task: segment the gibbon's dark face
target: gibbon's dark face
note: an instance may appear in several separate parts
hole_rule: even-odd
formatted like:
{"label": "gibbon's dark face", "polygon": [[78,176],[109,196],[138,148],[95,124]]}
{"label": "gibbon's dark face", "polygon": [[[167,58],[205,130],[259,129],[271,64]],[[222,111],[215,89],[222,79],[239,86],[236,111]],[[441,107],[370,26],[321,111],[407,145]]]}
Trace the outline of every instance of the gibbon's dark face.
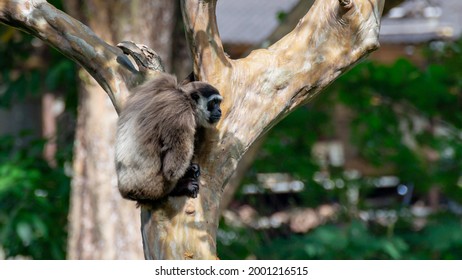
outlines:
{"label": "gibbon's dark face", "polygon": [[209,121],[212,124],[217,123],[220,119],[222,114],[221,111],[220,106],[222,99],[223,98],[219,95],[213,95],[211,99],[210,97],[207,103],[207,110],[210,112]]}
{"label": "gibbon's dark face", "polygon": [[207,127],[213,126],[215,124],[221,119],[222,113],[220,107],[221,102],[222,98],[217,89],[210,85],[205,83],[199,82],[195,82],[195,89],[190,96],[197,102],[198,110],[198,121],[200,125]]}

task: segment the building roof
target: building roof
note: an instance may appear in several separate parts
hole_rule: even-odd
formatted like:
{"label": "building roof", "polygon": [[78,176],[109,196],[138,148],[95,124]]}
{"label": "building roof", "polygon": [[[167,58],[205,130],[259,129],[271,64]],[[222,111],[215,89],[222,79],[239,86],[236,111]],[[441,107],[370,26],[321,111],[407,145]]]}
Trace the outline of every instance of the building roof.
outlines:
{"label": "building roof", "polygon": [[[462,31],[462,0],[408,0],[391,10],[388,14],[383,17],[381,26],[380,41],[386,43],[420,43],[435,40],[460,38]],[[259,44],[269,36],[279,23],[277,16],[279,12],[290,12],[300,0],[220,0],[217,5],[217,19],[222,40],[226,43],[253,45]]]}
{"label": "building roof", "polygon": [[462,30],[462,0],[408,0],[400,5],[390,10],[388,14],[383,17],[381,26],[380,37],[380,42],[391,43],[421,43],[436,40],[451,40],[460,37]]}
{"label": "building roof", "polygon": [[221,37],[224,43],[245,44],[258,44],[268,37],[274,29],[278,26],[279,22],[277,16],[281,12],[290,12],[295,5],[300,1],[298,0],[223,0],[218,2],[217,7],[217,20]]}

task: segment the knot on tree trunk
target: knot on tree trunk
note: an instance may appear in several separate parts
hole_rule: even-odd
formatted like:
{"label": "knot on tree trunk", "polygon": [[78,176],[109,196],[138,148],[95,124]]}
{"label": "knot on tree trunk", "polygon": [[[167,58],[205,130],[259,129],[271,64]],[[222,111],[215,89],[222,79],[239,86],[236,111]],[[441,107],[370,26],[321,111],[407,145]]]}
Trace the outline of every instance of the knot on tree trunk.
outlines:
{"label": "knot on tree trunk", "polygon": [[134,60],[138,67],[138,72],[145,73],[149,71],[158,71],[165,72],[160,56],[156,52],[150,48],[143,44],[137,44],[131,41],[123,41],[116,45],[122,50],[124,54],[131,56]]}
{"label": "knot on tree trunk", "polygon": [[350,9],[351,8],[353,4],[353,0],[339,0],[340,5],[344,8],[346,9]]}

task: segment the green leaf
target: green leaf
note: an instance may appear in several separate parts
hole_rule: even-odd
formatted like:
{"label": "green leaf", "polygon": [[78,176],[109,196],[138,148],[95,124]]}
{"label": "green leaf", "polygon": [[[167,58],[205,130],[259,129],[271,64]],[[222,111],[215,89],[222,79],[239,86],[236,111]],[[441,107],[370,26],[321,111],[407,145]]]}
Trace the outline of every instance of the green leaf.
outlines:
{"label": "green leaf", "polygon": [[31,226],[27,223],[23,222],[19,222],[16,227],[16,231],[22,242],[25,246],[28,246],[30,244],[32,240],[33,234]]}

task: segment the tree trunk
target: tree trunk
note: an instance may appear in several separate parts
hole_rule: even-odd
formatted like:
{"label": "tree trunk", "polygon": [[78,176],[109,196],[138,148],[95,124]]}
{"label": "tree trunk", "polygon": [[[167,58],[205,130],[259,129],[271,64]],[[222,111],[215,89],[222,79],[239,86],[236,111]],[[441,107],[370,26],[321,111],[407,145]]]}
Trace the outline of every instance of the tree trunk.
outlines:
{"label": "tree trunk", "polygon": [[[134,203],[123,199],[118,192],[114,161],[114,144],[117,118],[117,114],[107,95],[87,73],[82,73],[77,129],[74,153],[74,174],[72,184],[71,205],[69,217],[68,259],[143,259],[142,238],[139,233],[140,223],[140,214]],[[83,1],[67,1],[67,8],[74,16],[86,23],[107,42],[113,44],[123,40],[131,40],[144,43],[155,47],[165,60],[167,67],[170,63],[173,27],[175,23],[174,18],[174,2],[170,0],[154,1],[120,1],[87,0]]]}
{"label": "tree trunk", "polygon": [[[216,128],[202,131],[194,160],[201,166],[200,192],[197,199],[182,197],[169,197],[167,201],[153,209],[142,208],[142,233],[145,258],[150,259],[216,259],[216,234],[218,223],[220,201],[224,186],[236,168],[238,161],[256,140],[290,112],[309,101],[335,79],[368,54],[378,48],[378,33],[384,0],[317,0],[292,32],[268,48],[255,51],[244,59],[232,60],[225,55],[219,35],[215,16],[216,0],[181,0],[184,23],[192,57],[195,77],[208,82],[218,88],[224,99],[222,105],[223,117]],[[19,27],[44,40],[83,66],[107,92],[117,111],[121,110],[130,88],[156,75],[155,58],[149,51],[146,59],[140,58],[139,54],[146,54],[144,46],[135,46],[123,50],[137,53],[139,71],[134,70],[121,51],[107,44],[96,36],[93,32],[65,14],[55,10],[43,0],[26,1],[0,0],[0,22]],[[101,217],[107,220],[112,218],[112,209]]]}

